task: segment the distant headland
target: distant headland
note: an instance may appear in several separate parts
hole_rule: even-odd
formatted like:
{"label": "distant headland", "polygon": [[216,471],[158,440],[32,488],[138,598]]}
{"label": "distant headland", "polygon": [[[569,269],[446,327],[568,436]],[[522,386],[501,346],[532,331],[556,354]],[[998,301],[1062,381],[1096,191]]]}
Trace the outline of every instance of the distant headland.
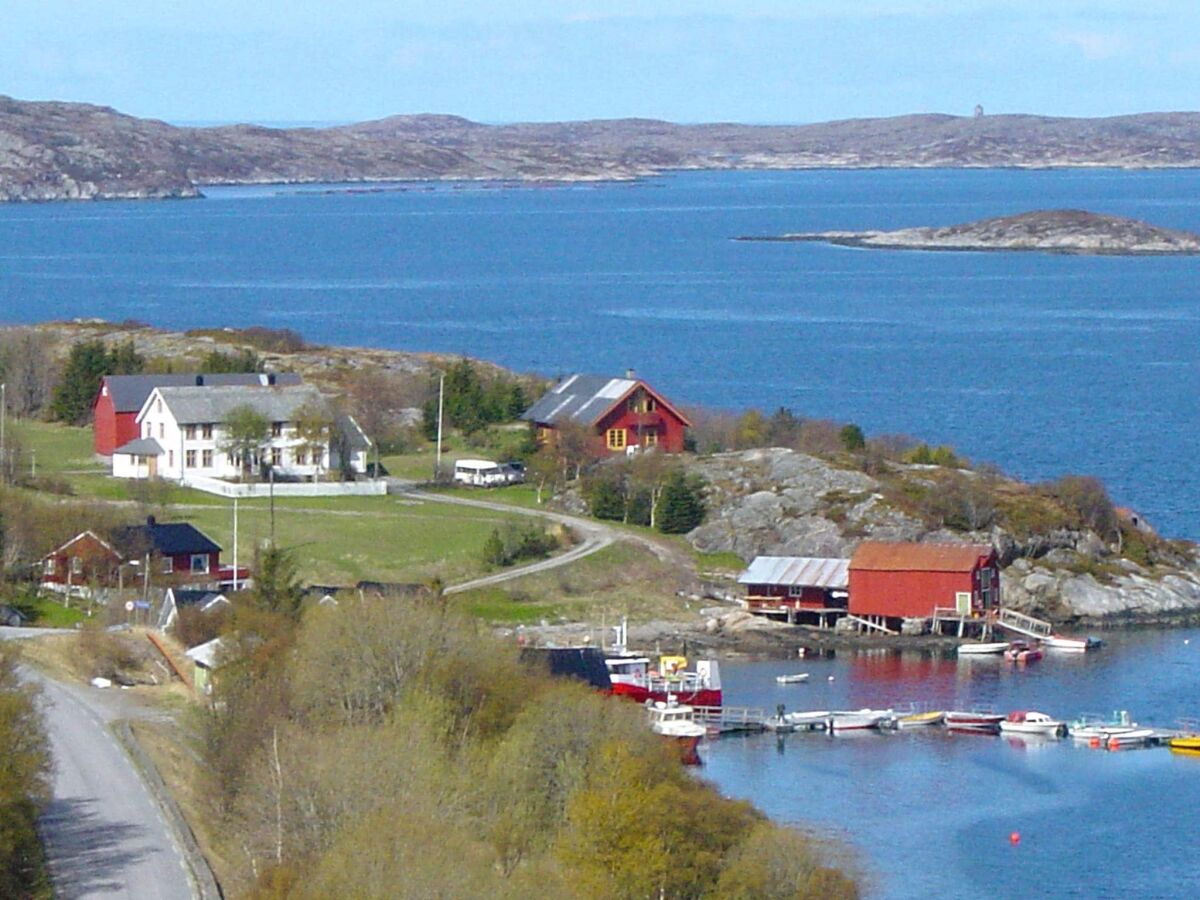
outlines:
{"label": "distant headland", "polygon": [[631,180],[678,170],[1051,167],[1200,168],[1200,113],[1154,113],[1095,119],[1016,115],[960,116],[925,114],[791,126],[763,126],[726,123],[684,125],[638,118],[573,122],[487,125],[448,115],[402,115],[351,125],[321,128],[270,128],[246,124],[196,128],[126,115],[107,107],[65,102],[27,102],[0,96],[0,201],[197,197],[205,185],[446,180],[539,183]]}
{"label": "distant headland", "polygon": [[1180,255],[1200,254],[1200,234],[1158,227],[1139,220],[1078,210],[1041,210],[944,227],[922,227],[885,231],[832,231],[788,234],[776,237],[744,237],[739,240],[816,241],[858,248],[957,251],[1028,251],[1088,255]]}

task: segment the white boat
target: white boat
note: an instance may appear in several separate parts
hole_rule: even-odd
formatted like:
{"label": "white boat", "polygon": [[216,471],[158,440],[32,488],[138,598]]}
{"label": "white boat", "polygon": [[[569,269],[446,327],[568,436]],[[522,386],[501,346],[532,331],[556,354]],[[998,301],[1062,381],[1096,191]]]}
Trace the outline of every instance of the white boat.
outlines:
{"label": "white boat", "polygon": [[1154,737],[1156,733],[1152,728],[1134,728],[1127,731],[1122,731],[1110,735],[1105,743],[1106,747],[1111,750],[1144,745]]}
{"label": "white boat", "polygon": [[859,710],[847,711],[834,711],[830,713],[829,724],[830,730],[834,732],[872,729],[877,728],[884,722],[894,717],[893,709],[884,710],[865,708]]}
{"label": "white boat", "polygon": [[784,714],[781,718],[791,725],[794,731],[822,731],[828,729],[832,712],[827,710],[816,711],[796,712]]}
{"label": "white boat", "polygon": [[1051,635],[1043,639],[1042,643],[1046,648],[1064,652],[1077,652],[1081,653],[1097,649],[1102,646],[1103,640],[1094,637],[1080,638],[1073,638],[1060,635]]}
{"label": "white boat", "polygon": [[955,710],[945,712],[944,722],[947,728],[958,731],[965,731],[989,733],[996,733],[1005,715],[988,710],[977,710],[973,711]]}
{"label": "white boat", "polygon": [[1078,742],[1095,742],[1098,746],[1106,743],[1113,735],[1130,732],[1138,729],[1137,723],[1132,722],[1128,712],[1123,710],[1114,713],[1110,719],[1091,714],[1084,714],[1067,725],[1070,736]]}
{"label": "white boat", "polygon": [[995,655],[1002,654],[1009,646],[1009,642],[974,642],[961,644],[957,648],[958,655]]}
{"label": "white boat", "polygon": [[697,748],[699,740],[706,735],[706,728],[694,720],[694,711],[692,706],[662,701],[647,701],[646,705],[648,720],[651,730],[676,744],[682,761],[688,764],[700,763]]}
{"label": "white boat", "polygon": [[1049,737],[1059,737],[1066,733],[1066,725],[1062,721],[1054,719],[1050,716],[1044,713],[1033,711],[1013,711],[998,724],[1002,734],[1028,734],[1041,735]]}
{"label": "white boat", "polygon": [[778,684],[789,684],[802,683],[808,681],[809,677],[809,673],[799,673],[795,674],[780,675],[775,678]]}

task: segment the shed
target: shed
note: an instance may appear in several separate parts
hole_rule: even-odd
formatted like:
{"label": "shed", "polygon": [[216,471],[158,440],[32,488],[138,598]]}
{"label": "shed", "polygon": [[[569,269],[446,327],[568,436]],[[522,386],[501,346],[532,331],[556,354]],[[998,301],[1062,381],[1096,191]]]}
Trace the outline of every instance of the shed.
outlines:
{"label": "shed", "polygon": [[825,612],[845,613],[847,606],[848,572],[849,560],[836,558],[758,556],[737,579],[746,589],[745,606],[749,611],[769,615],[785,614],[791,622],[796,612],[803,611],[822,614],[818,618],[818,624],[826,624]]}
{"label": "shed", "polygon": [[983,544],[911,543],[866,541],[860,544],[849,563],[849,612],[856,616],[889,619],[932,618],[939,609],[960,616],[982,615],[1000,605],[999,563],[994,547]]}

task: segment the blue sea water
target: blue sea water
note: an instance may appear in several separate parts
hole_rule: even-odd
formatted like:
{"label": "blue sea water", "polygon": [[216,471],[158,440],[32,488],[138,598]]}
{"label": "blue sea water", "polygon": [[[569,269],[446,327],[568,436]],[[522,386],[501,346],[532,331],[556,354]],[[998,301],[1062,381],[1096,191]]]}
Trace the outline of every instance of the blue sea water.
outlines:
{"label": "blue sea water", "polygon": [[1139,217],[1166,226],[1200,229],[1200,172],[1044,171],[919,171],[686,173],[638,183],[546,189],[426,186],[372,193],[325,192],[310,188],[212,188],[204,201],[0,206],[0,319],[19,322],[80,316],[138,319],[171,328],[253,323],[297,329],[312,341],[465,353],[548,375],[577,370],[619,373],[632,366],[681,403],[730,408],[787,406],[804,415],[857,421],[870,433],[901,432],[955,445],[964,453],[1030,479],[1083,471],[1103,476],[1113,493],[1170,535],[1200,537],[1194,506],[1200,463],[1191,448],[1199,413],[1200,258],[1100,258],[1045,255],[866,251],[820,245],[734,242],[735,235],[945,224],[1045,207],[1076,207]]}
{"label": "blue sea water", "polygon": [[[857,421],[869,432],[913,433],[1032,479],[1089,471],[1168,534],[1200,538],[1194,503],[1200,464],[1192,448],[1198,420],[1199,258],[1095,258],[1043,255],[862,251],[820,245],[734,242],[735,235],[946,224],[1040,208],[1073,207],[1140,217],[1161,225],[1200,230],[1200,172],[900,171],[682,174],[630,185],[514,190],[478,185],[351,193],[310,188],[217,188],[203,201],[0,206],[0,319],[16,322],[83,316],[142,320],[168,328],[256,324],[297,329],[312,341],[465,353],[548,375],[575,370],[619,372],[632,365],[680,403],[730,408],[788,406],[801,414]],[[1089,896],[1179,897],[1200,895],[1200,855],[1190,828],[1200,800],[1200,761],[1154,751],[1112,754],[937,734],[837,740],[801,737],[724,740],[706,746],[704,775],[781,819],[832,828],[859,854],[874,892],[885,897]],[[726,667],[728,702],[797,708],[908,702],[1038,708],[1064,716],[1128,706],[1141,720],[1161,725],[1198,712],[1200,632],[1119,635],[1108,650],[1079,659],[1051,658],[1023,673],[977,661],[869,655],[805,661],[812,684],[778,689],[772,677],[797,664],[751,663]]]}

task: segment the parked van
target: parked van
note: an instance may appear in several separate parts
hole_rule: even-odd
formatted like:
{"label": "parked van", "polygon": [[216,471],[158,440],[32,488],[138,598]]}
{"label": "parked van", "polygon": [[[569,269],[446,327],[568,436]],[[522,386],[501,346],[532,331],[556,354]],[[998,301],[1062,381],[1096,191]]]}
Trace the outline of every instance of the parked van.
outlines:
{"label": "parked van", "polygon": [[474,459],[463,459],[456,462],[453,477],[454,482],[472,486],[491,487],[523,482],[524,479],[523,465],[501,464],[493,461]]}

